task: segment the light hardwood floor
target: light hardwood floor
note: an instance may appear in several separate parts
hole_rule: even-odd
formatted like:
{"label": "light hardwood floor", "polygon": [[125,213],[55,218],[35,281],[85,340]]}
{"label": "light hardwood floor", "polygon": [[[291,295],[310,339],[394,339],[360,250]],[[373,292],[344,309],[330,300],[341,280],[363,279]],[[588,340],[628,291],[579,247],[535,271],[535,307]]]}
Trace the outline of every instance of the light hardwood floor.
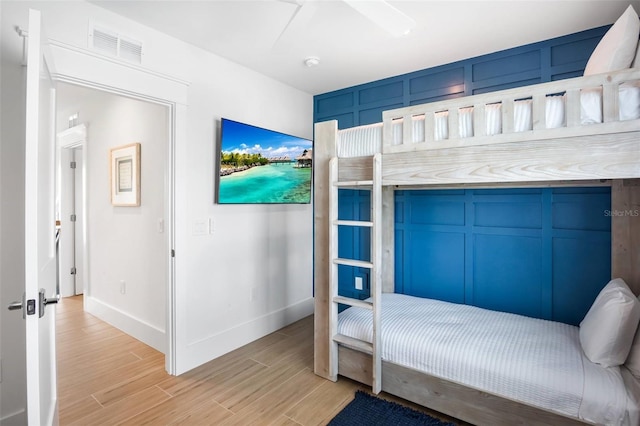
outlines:
{"label": "light hardwood floor", "polygon": [[[369,390],[357,383],[341,377],[336,384],[313,374],[313,317],[308,317],[177,377],[165,373],[163,354],[84,312],[82,306],[82,296],[64,298],[58,306],[57,323],[58,388],[61,425],[324,425],[352,400],[356,389]],[[423,408],[384,394],[385,398],[428,412]]]}

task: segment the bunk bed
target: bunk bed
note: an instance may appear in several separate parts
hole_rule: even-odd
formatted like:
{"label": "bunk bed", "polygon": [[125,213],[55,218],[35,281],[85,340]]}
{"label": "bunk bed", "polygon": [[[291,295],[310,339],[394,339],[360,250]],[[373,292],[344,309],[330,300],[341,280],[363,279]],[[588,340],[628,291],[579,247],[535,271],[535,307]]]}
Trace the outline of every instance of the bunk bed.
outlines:
{"label": "bunk bed", "polygon": [[[582,77],[384,111],[382,123],[338,131],[335,120],[315,124],[314,167],[314,192],[315,374],[336,381],[338,374],[372,386],[373,393],[385,391],[474,424],[580,424],[585,423],[640,424],[640,382],[625,365],[606,368],[590,361],[580,346],[581,339],[579,327],[550,323],[563,331],[582,370],[594,370],[600,383],[614,380],[621,386],[607,393],[618,395],[605,408],[585,405],[584,409],[566,409],[508,391],[500,392],[493,387],[439,373],[421,371],[413,362],[392,360],[387,348],[409,327],[394,325],[390,317],[404,318],[411,301],[394,294],[394,191],[398,189],[519,187],[527,186],[612,185],[612,210],[637,211],[640,200],[640,68],[625,66],[603,71],[597,67]],[[612,216],[612,274],[625,280],[631,295],[640,293],[640,222],[630,215]],[[371,298],[363,301],[338,295],[338,265],[370,268]],[[366,221],[342,220],[338,215],[338,190],[344,188],[371,190],[371,219]],[[368,260],[338,258],[339,227],[370,228],[371,254]],[[546,396],[555,401],[568,398],[563,392]],[[544,394],[552,391],[554,386],[531,391]],[[419,315],[423,319],[435,308],[429,305],[424,312]],[[637,13],[635,17],[635,52],[638,36]],[[364,325],[353,323],[353,318],[366,318]],[[352,307],[339,314],[339,304]],[[606,34],[594,55],[603,43],[611,43]],[[397,328],[400,334],[390,335],[390,328]],[[401,304],[399,311],[392,306]]]}

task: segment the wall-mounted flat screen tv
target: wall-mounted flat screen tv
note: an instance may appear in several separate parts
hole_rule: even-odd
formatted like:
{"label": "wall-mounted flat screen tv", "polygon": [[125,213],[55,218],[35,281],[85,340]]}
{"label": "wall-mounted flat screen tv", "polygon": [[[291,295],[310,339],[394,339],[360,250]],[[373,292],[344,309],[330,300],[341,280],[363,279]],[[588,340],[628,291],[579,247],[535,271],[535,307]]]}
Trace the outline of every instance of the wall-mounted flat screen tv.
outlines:
{"label": "wall-mounted flat screen tv", "polygon": [[312,141],[310,140],[222,118],[219,162],[217,182],[217,202],[221,204],[295,204],[310,203],[311,196],[312,162]]}

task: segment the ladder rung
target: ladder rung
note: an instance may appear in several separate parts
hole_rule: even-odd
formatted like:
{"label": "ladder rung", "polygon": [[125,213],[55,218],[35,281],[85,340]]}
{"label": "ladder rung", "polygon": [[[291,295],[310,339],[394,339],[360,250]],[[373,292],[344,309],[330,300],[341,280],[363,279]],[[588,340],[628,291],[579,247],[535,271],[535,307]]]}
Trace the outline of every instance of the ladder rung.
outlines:
{"label": "ladder rung", "polygon": [[337,181],[332,184],[337,187],[372,187],[373,185],[373,180],[364,180],[362,181]]}
{"label": "ladder rung", "polygon": [[373,350],[373,347],[372,343],[353,338],[342,334],[338,334],[333,336],[333,340],[338,343],[358,350],[365,353],[372,354]]}
{"label": "ladder rung", "polygon": [[358,260],[350,259],[339,258],[335,258],[334,260],[333,258],[333,263],[340,265],[352,266],[357,267],[372,269],[374,265],[370,262]]}
{"label": "ladder rung", "polygon": [[371,310],[373,309],[373,304],[369,301],[352,298],[341,296],[336,296],[332,299],[334,303],[339,303],[351,306],[364,308]]}
{"label": "ladder rung", "polygon": [[335,225],[342,226],[365,227],[373,227],[373,222],[369,221],[340,220],[337,220],[333,221],[334,226]]}

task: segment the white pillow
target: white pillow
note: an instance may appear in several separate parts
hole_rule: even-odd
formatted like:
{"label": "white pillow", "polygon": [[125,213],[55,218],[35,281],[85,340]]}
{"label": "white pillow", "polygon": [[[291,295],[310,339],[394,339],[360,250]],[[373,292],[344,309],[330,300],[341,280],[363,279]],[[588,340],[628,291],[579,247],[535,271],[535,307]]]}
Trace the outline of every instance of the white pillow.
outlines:
{"label": "white pillow", "polygon": [[640,327],[639,327],[634,339],[628,356],[625,362],[625,365],[631,372],[636,378],[640,378]]}
{"label": "white pillow", "polygon": [[598,44],[589,59],[585,68],[584,75],[591,75],[629,68],[636,54],[636,48],[638,44],[638,38],[640,31],[640,22],[636,12],[630,4],[624,13],[623,13],[603,37]]}
{"label": "white pillow", "polygon": [[589,360],[605,367],[609,367],[622,365],[627,359],[640,319],[640,302],[622,279],[618,278],[612,280],[603,288],[584,318],[580,325],[579,336],[581,345],[585,354]]}

